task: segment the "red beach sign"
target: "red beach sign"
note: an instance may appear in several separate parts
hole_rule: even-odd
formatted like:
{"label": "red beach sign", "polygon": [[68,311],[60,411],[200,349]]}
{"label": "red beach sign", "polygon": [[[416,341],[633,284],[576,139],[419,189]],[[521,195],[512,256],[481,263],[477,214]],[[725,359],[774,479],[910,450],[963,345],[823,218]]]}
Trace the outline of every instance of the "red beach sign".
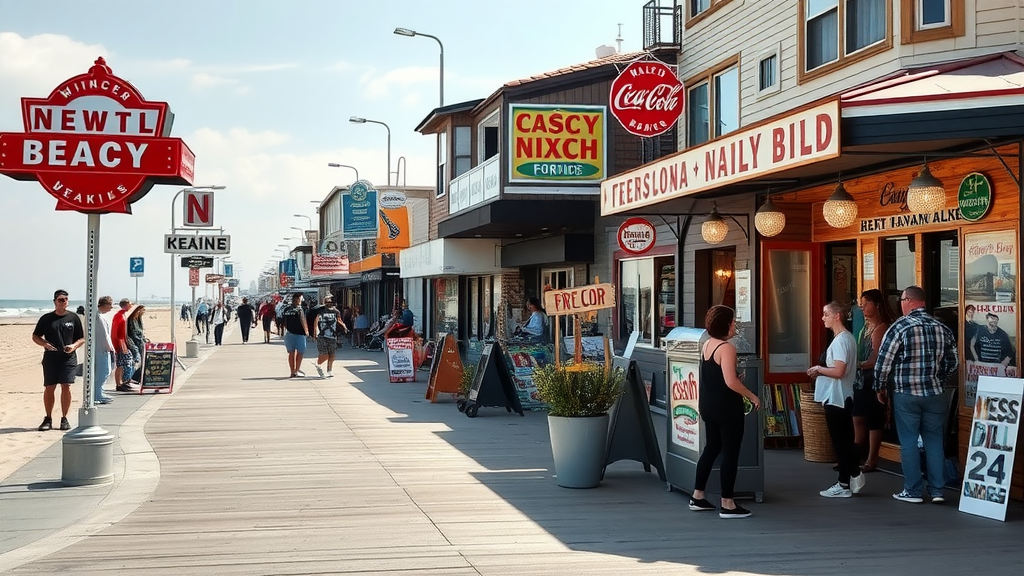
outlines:
{"label": "red beach sign", "polygon": [[673,69],[664,63],[653,61],[640,61],[629,64],[612,83],[610,91],[610,112],[628,132],[641,137],[651,137],[664,133],[675,125],[683,110],[683,85],[678,79]]}
{"label": "red beach sign", "polygon": [[146,101],[133,85],[113,74],[101,56],[86,74],[76,76],[62,83],[45,99],[22,98],[22,110],[25,133],[0,132],[0,173],[19,180],[37,180],[57,201],[56,210],[70,210],[86,213],[131,213],[130,205],[144,196],[155,184],[190,185],[193,180],[195,156],[181,139],[169,137],[173,116],[167,103]]}

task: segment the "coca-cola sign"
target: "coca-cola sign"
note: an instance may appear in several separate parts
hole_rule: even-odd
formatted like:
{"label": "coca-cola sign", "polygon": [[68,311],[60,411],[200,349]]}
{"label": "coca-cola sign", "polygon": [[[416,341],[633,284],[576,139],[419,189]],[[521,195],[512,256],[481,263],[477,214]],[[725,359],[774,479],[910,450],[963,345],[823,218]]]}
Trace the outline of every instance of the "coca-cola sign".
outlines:
{"label": "coca-cola sign", "polygon": [[628,132],[643,137],[657,136],[669,130],[677,121],[682,113],[684,96],[683,85],[678,79],[673,69],[667,65],[656,61],[639,61],[629,64],[612,83],[610,94],[610,109],[612,114]]}
{"label": "coca-cola sign", "polygon": [[618,229],[618,244],[621,249],[626,252],[633,255],[637,255],[645,253],[651,249],[654,245],[656,240],[656,230],[653,224],[645,219],[637,217],[632,217],[623,222]]}

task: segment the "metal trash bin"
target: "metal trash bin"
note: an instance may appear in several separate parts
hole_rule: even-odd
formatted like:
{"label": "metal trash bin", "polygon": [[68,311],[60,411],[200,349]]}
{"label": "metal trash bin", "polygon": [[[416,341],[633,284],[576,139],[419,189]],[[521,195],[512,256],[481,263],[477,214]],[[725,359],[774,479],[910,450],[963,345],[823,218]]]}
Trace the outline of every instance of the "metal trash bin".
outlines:
{"label": "metal trash bin", "polygon": [[[706,331],[698,328],[676,327],[664,338],[667,366],[668,425],[665,462],[668,490],[676,488],[692,495],[694,487],[697,461],[706,443],[705,425],[698,412],[700,347],[708,338]],[[764,478],[763,423],[760,411],[753,411],[746,416],[735,491],[737,497],[753,497],[758,503],[763,500]],[[740,372],[740,379],[750,390],[763,397],[763,363],[752,354],[743,354],[749,348],[744,340],[733,338],[738,351],[737,368]],[[708,492],[716,493],[720,485],[719,461],[715,462],[707,487]]]}

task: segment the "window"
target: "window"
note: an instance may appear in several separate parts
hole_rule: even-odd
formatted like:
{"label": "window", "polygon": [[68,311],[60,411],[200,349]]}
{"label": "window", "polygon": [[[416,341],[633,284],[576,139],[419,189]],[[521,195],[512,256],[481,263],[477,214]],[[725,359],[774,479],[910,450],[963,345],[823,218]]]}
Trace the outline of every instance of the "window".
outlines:
{"label": "window", "polygon": [[480,164],[499,153],[498,145],[499,133],[499,111],[496,110],[479,122],[477,126],[477,164]]}
{"label": "window", "polygon": [[760,60],[758,70],[758,92],[766,92],[773,88],[778,86],[778,54],[772,54],[769,56],[765,57]]}
{"label": "window", "polygon": [[691,24],[703,19],[731,0],[688,0],[687,5],[688,12],[686,16],[688,21],[687,24]]}
{"label": "window", "polygon": [[687,145],[693,147],[738,129],[740,124],[739,77],[738,66],[734,61],[729,65],[705,75],[690,79],[685,84],[692,87],[687,92]]}
{"label": "window", "polygon": [[700,14],[705,11],[709,9],[711,4],[711,0],[690,0],[689,3],[690,7],[690,11],[689,15],[691,18]]}
{"label": "window", "polygon": [[447,161],[447,132],[440,132],[438,135],[438,157],[437,186],[436,197],[444,197],[447,187],[447,173],[446,169]]}
{"label": "window", "polygon": [[801,47],[803,51],[803,66],[801,70],[801,80],[805,72],[824,72],[831,69],[831,65],[843,65],[861,57],[865,57],[890,47],[890,15],[887,0],[805,0],[800,3],[801,21]]}
{"label": "window", "polygon": [[454,170],[453,179],[470,170],[472,165],[471,156],[471,151],[472,147],[471,138],[472,129],[468,126],[456,126],[454,133]]}
{"label": "window", "polygon": [[621,301],[619,307],[619,334],[621,339],[627,339],[634,330],[640,333],[638,343],[656,346],[661,345],[661,338],[676,325],[674,292],[675,288],[674,260],[672,256],[662,257],[620,260]]}
{"label": "window", "polygon": [[959,37],[965,35],[965,5],[964,0],[900,0],[901,44],[907,44]]}

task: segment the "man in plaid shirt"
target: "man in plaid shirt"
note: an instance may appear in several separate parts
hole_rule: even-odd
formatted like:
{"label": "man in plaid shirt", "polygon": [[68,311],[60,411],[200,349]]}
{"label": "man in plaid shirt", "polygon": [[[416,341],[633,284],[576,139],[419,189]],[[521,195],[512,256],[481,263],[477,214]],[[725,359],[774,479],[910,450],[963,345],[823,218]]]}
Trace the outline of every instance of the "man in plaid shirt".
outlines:
{"label": "man in plaid shirt", "polygon": [[922,503],[923,486],[918,437],[922,439],[926,455],[928,490],[933,504],[945,502],[941,490],[944,485],[944,462],[943,431],[948,403],[943,393],[943,383],[959,368],[954,333],[925,311],[925,293],[920,286],[910,286],[903,291],[900,301],[903,316],[892,323],[882,339],[875,369],[875,388],[880,402],[886,403],[886,385],[891,379],[894,384],[894,399],[895,419],[901,447],[901,461],[904,477],[904,489],[892,497],[905,502]]}

